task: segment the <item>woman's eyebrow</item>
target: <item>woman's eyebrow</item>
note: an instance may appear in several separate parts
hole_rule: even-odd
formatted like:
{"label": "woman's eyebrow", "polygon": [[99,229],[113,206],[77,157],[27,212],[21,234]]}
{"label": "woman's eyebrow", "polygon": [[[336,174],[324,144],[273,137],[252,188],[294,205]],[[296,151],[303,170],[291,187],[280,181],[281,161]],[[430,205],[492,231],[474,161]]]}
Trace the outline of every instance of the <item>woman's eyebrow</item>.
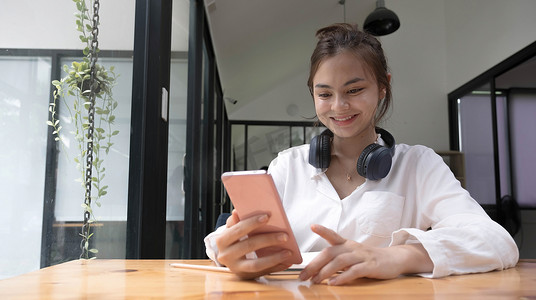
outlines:
{"label": "woman's eyebrow", "polygon": [[363,78],[357,77],[353,79],[346,82],[344,85],[345,86],[361,81],[362,81],[366,80]]}
{"label": "woman's eyebrow", "polygon": [[315,88],[332,88],[332,87],[326,84],[317,84],[316,83]]}
{"label": "woman's eyebrow", "polygon": [[[357,77],[355,78],[350,80],[345,83],[344,86],[346,86],[360,81],[364,81],[366,79],[358,77]],[[315,85],[315,88],[333,88],[329,85],[327,84],[325,84],[320,83]]]}

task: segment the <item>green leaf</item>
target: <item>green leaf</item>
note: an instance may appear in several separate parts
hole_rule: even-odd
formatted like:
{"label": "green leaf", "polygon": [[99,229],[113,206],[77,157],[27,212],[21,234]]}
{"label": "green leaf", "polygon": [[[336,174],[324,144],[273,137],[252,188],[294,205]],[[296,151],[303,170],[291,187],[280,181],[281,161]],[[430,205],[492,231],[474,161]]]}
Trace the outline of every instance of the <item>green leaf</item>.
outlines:
{"label": "green leaf", "polygon": [[54,126],[54,124],[50,121],[49,120],[45,123],[50,126]]}
{"label": "green leaf", "polygon": [[89,253],[90,252],[95,254],[98,253],[98,250],[96,249],[89,249]]}

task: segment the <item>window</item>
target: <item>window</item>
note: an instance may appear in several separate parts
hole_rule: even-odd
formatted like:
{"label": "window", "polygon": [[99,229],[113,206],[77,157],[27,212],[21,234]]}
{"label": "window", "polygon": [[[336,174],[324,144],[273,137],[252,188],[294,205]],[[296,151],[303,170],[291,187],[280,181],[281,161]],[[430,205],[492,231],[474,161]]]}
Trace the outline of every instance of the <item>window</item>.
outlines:
{"label": "window", "polygon": [[[465,153],[467,188],[473,197],[486,208],[490,209],[501,208],[502,197],[509,196],[516,200],[522,209],[536,208],[536,187],[531,179],[533,171],[536,167],[536,158],[532,150],[536,144],[534,133],[536,126],[536,79],[532,75],[536,70],[536,43],[533,43],[467,84],[449,94],[451,145],[452,150],[460,150]],[[490,214],[501,221],[502,209]]]}

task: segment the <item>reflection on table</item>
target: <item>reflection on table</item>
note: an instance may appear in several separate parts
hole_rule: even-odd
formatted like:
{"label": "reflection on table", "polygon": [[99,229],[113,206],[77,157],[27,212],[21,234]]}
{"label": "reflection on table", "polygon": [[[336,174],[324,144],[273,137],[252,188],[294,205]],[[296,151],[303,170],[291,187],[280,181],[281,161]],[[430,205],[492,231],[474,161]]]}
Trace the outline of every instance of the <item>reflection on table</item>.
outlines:
{"label": "reflection on table", "polygon": [[353,299],[361,297],[366,299],[375,297],[403,299],[426,298],[470,299],[518,299],[522,297],[536,297],[536,260],[522,260],[517,267],[508,270],[433,279],[428,279],[415,276],[402,276],[396,279],[388,280],[359,279],[346,286],[329,286],[324,282],[320,284],[312,284],[308,281],[301,282],[296,274],[264,276],[256,280],[242,281],[232,273],[176,268],[170,266],[171,263],[184,263],[210,265],[209,260],[105,260],[98,259],[89,261],[77,260],[46,268],[13,278],[0,281],[0,299],[28,299],[32,298],[51,299],[96,298],[102,299],[117,298],[148,298],[239,299],[265,298],[270,299]]}

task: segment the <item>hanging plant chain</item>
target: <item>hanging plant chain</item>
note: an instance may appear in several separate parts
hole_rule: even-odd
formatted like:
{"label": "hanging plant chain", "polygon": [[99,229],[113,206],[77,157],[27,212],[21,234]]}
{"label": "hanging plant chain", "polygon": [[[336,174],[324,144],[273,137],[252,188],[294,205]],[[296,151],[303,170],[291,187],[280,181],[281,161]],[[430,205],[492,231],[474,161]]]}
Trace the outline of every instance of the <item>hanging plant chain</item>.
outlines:
{"label": "hanging plant chain", "polygon": [[[90,89],[88,113],[87,144],[85,176],[85,203],[87,208],[91,207],[91,194],[92,180],[93,158],[93,135],[95,126],[94,123],[95,105],[96,91],[98,86],[96,70],[96,65],[98,58],[98,37],[99,11],[100,5],[99,0],[94,0],[93,4],[93,8],[91,48],[89,53],[90,71]],[[83,235],[86,240],[81,242],[83,242],[82,249],[88,249],[87,245],[84,245],[90,235],[90,227],[91,211],[86,209],[84,215]],[[88,256],[88,254],[83,251],[82,255]]]}

